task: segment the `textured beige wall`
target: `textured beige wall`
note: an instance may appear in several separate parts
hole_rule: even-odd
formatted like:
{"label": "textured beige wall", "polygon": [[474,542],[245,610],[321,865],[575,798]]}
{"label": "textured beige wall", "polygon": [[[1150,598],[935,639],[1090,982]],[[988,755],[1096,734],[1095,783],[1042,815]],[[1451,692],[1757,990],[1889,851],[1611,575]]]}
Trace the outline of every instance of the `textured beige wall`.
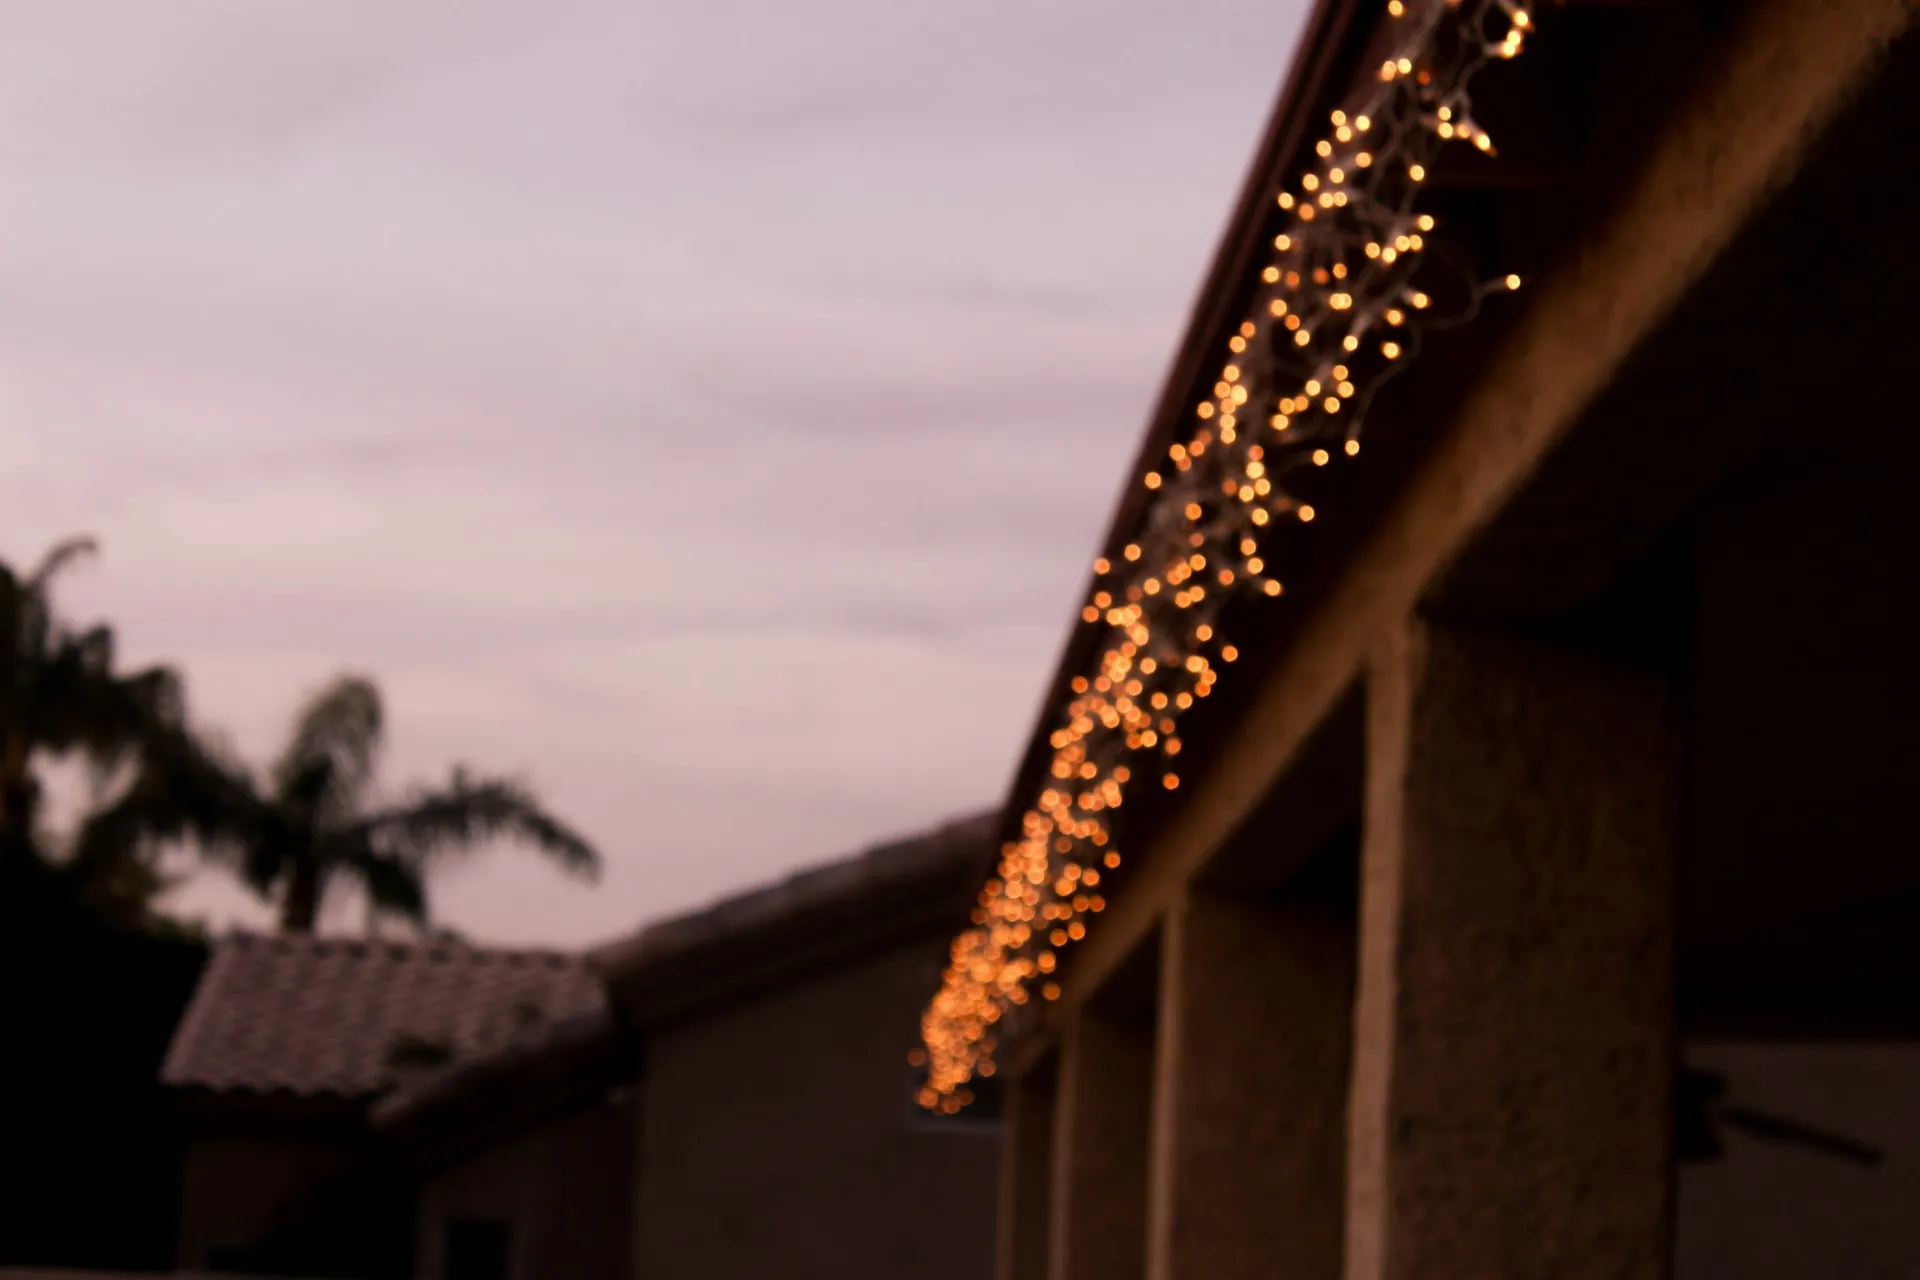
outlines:
{"label": "textured beige wall", "polygon": [[1146,1273],[1147,1193],[1155,1034],[1151,1023],[1115,1020],[1090,1006],[1081,1008],[1067,1028],[1060,1056],[1048,1236],[1048,1280],[1142,1280]]}
{"label": "textured beige wall", "polygon": [[1662,680],[1510,638],[1413,625],[1405,642],[1377,654],[1370,684],[1367,825],[1363,849],[1360,975],[1354,1026],[1346,1274],[1350,1280],[1450,1280],[1497,1276],[1661,1280],[1668,1264],[1669,1148],[1673,1111],[1672,878],[1678,821],[1674,701]]}
{"label": "textured beige wall", "polygon": [[1049,1200],[1053,1166],[1053,1143],[1056,1124],[1057,1065],[1051,1059],[1007,1081],[1006,1117],[999,1178],[996,1231],[996,1280],[1045,1280],[1049,1259]]}
{"label": "textured beige wall", "polygon": [[647,1280],[894,1280],[985,1280],[991,1274],[999,1129],[927,1121],[912,1106],[907,1050],[917,1043],[919,1014],[936,982],[943,937],[855,962],[650,1036],[645,1069],[634,1274]]}
{"label": "textured beige wall", "polygon": [[1255,903],[1195,892],[1169,912],[1164,949],[1155,1079],[1148,1280],[1261,1280],[1276,1273],[1294,1280],[1338,1280],[1341,1271],[1343,1179],[1355,949],[1351,911],[1315,902]]}

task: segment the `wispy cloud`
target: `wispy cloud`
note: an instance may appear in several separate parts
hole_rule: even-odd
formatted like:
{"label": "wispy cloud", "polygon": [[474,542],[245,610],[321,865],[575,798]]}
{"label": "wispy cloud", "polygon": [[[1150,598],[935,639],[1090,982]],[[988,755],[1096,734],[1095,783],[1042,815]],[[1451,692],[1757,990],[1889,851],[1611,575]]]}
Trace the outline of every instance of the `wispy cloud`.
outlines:
{"label": "wispy cloud", "polygon": [[[1001,795],[1158,378],[1287,56],[1299,1],[987,0],[961,7],[850,0],[800,6],[763,0],[393,0],[374,9],[322,0],[0,2],[0,554],[21,558],[76,528],[103,536],[106,559],[72,582],[71,606],[119,622],[132,658],[180,660],[201,713],[264,758],[304,690],[339,666],[375,671],[393,700],[393,778],[439,774],[455,759],[528,774],[608,849],[611,878],[593,894],[513,859],[479,862],[443,887],[441,908],[481,936],[581,940]],[[187,897],[218,914],[245,907],[211,882]]]}

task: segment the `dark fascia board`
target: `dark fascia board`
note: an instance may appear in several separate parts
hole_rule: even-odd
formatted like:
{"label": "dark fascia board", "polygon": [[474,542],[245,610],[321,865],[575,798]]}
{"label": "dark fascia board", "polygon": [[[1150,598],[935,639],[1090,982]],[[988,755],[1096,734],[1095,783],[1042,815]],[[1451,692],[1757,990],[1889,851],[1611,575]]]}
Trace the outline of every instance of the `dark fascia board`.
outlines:
{"label": "dark fascia board", "polygon": [[[1303,27],[1292,64],[1192,308],[1188,324],[1149,417],[1135,461],[1129,470],[1099,553],[1115,560],[1139,527],[1151,492],[1137,481],[1167,449],[1188,419],[1194,392],[1210,364],[1217,364],[1232,309],[1248,287],[1255,257],[1265,246],[1264,228],[1273,214],[1270,204],[1281,174],[1297,164],[1311,140],[1314,122],[1350,88],[1379,27],[1377,16],[1362,20],[1362,0],[1318,0]],[[1071,679],[1091,665],[1099,633],[1076,617],[997,822],[997,837],[979,859],[972,880],[976,889],[998,868],[1000,844],[1019,838],[1022,818],[1037,793],[1052,758],[1049,740],[1060,707],[1069,700]],[[953,919],[956,930],[964,928],[974,902],[971,897]]]}

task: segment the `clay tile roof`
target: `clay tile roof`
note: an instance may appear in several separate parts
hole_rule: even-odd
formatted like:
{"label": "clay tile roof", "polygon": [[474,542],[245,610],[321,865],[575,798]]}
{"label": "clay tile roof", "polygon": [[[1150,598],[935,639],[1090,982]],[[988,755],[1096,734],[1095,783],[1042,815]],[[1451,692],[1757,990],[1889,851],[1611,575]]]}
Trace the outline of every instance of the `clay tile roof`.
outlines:
{"label": "clay tile roof", "polygon": [[[162,1066],[162,1080],[170,1085],[211,1091],[364,1098],[383,1092],[409,1072],[448,1067],[499,1050],[517,1039],[537,1036],[550,1025],[602,1011],[606,1002],[600,979],[582,958],[554,952],[484,949],[458,943],[409,943],[236,934],[217,944]],[[414,1064],[395,1060],[396,1045],[412,1051]]]}

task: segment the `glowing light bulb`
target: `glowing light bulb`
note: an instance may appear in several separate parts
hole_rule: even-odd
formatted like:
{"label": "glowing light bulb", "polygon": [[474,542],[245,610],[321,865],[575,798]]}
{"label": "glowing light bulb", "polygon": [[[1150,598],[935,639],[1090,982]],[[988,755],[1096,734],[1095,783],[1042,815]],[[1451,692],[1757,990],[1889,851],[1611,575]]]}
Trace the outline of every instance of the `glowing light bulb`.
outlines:
{"label": "glowing light bulb", "polygon": [[[1407,285],[1397,264],[1423,249],[1435,217],[1405,212],[1400,193],[1348,190],[1347,171],[1367,172],[1379,155],[1359,149],[1377,125],[1369,116],[1332,111],[1331,134],[1313,147],[1323,163],[1275,201],[1298,221],[1273,239],[1275,258],[1254,268],[1269,295],[1262,313],[1293,338],[1310,369],[1322,356],[1298,309],[1338,316],[1331,334],[1343,363],[1320,366],[1310,390],[1279,398],[1266,382],[1271,372],[1224,365],[1210,397],[1196,405],[1190,440],[1168,445],[1173,476],[1147,472],[1150,511],[1188,514],[1186,527],[1143,524],[1157,532],[1094,564],[1103,580],[1114,564],[1158,557],[1171,541],[1165,572],[1094,593],[1084,608],[1115,631],[1089,671],[1070,679],[1071,699],[1045,739],[1053,753],[1043,769],[1051,773],[973,909],[970,926],[953,939],[941,987],[921,1019],[925,1083],[916,1100],[938,1113],[951,1114],[973,1099],[968,1080],[993,1074],[994,1025],[1003,1014],[1037,999],[1060,999],[1051,940],[1081,941],[1106,902],[1094,893],[1093,861],[1119,866],[1101,815],[1124,802],[1125,766],[1112,763],[1122,751],[1181,752],[1175,717],[1212,692],[1218,672],[1190,647],[1207,643],[1221,665],[1239,655],[1215,633],[1209,593],[1236,590],[1243,579],[1271,599],[1285,594],[1247,530],[1268,530],[1276,514],[1312,523],[1316,508],[1275,492],[1257,442],[1238,443],[1237,416],[1246,405],[1265,403],[1269,424],[1284,443],[1346,402],[1359,405],[1372,366],[1343,354],[1359,352],[1374,325],[1401,326],[1433,301]],[[1413,79],[1418,90],[1379,92],[1391,165],[1400,164],[1411,183],[1429,180],[1419,137],[1453,136],[1494,155],[1491,138],[1472,121],[1463,85],[1481,58],[1516,56],[1533,24],[1521,0],[1446,0],[1432,5],[1433,20],[1403,33],[1408,46],[1382,67],[1382,80]],[[1310,440],[1295,456],[1316,466],[1329,466],[1336,447],[1357,457],[1357,429],[1333,441]],[[1220,336],[1234,357],[1253,351],[1261,335],[1251,319]],[[1503,40],[1490,45],[1480,24],[1494,3],[1511,19]],[[1144,687],[1170,668],[1192,683],[1183,690]],[[1390,362],[1411,354],[1412,345],[1383,339],[1378,354]],[[1412,0],[1382,0],[1395,18],[1413,12]],[[1176,787],[1180,778],[1171,769],[1149,776]],[[1223,490],[1205,510],[1199,500],[1215,484]],[[1209,451],[1222,464],[1215,473],[1203,470]],[[1517,275],[1485,287],[1517,289]],[[1159,496],[1179,492],[1172,509]]]}

